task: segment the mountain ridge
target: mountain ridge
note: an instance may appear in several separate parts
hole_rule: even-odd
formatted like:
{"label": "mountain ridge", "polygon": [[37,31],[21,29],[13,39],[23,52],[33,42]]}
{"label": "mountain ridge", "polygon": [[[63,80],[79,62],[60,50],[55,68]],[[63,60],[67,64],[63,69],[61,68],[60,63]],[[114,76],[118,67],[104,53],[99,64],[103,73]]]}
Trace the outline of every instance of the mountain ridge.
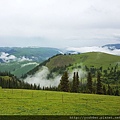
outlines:
{"label": "mountain ridge", "polygon": [[109,47],[107,48],[111,50],[120,49],[120,44],[107,44],[101,47]]}

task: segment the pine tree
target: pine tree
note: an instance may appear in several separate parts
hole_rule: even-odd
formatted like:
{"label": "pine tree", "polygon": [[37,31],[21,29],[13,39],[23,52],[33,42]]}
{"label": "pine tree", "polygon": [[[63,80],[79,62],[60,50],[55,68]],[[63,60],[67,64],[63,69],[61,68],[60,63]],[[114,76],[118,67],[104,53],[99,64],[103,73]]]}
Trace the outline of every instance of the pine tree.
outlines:
{"label": "pine tree", "polygon": [[107,93],[108,95],[112,95],[112,90],[110,86],[109,85],[108,83],[108,88]]}
{"label": "pine tree", "polygon": [[92,88],[93,90],[92,85],[92,77],[91,72],[88,72],[87,81],[87,85],[88,93],[92,93]]}
{"label": "pine tree", "polygon": [[78,71],[75,75],[75,71],[74,74],[73,79],[72,92],[77,92],[75,93],[79,92],[79,80]]}
{"label": "pine tree", "polygon": [[103,94],[106,95],[107,94],[105,84],[103,87]]}
{"label": "pine tree", "polygon": [[79,76],[77,71],[76,76],[76,92],[79,92]]}
{"label": "pine tree", "polygon": [[102,94],[102,86],[100,76],[100,72],[98,72],[97,75],[97,94]]}
{"label": "pine tree", "polygon": [[69,90],[69,86],[68,73],[66,71],[61,78],[60,83],[60,91],[68,92]]}
{"label": "pine tree", "polygon": [[119,91],[118,88],[115,92],[115,96],[119,96]]}
{"label": "pine tree", "polygon": [[75,77],[75,73],[74,71],[73,79],[72,92],[75,92],[76,86],[75,87],[76,81]]}

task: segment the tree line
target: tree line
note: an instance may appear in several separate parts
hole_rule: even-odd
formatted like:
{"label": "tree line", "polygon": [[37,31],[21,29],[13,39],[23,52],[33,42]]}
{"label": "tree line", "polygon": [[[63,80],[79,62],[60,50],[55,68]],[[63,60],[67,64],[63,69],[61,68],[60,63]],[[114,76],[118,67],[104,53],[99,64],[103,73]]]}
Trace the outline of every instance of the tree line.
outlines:
{"label": "tree line", "polygon": [[74,73],[72,82],[70,82],[68,78],[69,78],[68,75],[67,71],[66,71],[61,78],[59,86],[58,85],[58,90],[66,92],[70,92],[81,93],[79,92],[83,93],[96,94],[112,95],[118,96],[120,95],[119,92],[118,88],[114,89],[108,84],[109,85],[102,84],[101,79],[101,74],[98,70],[97,75],[97,82],[95,82],[92,80],[92,76],[91,72],[88,72],[87,78],[87,82],[83,84],[79,81],[79,77],[78,72],[75,73],[74,71]]}
{"label": "tree line", "polygon": [[[89,70],[87,77],[87,81],[85,82],[80,81],[79,78],[78,72],[74,72],[72,81],[69,80],[68,72],[66,71],[65,71],[62,76],[60,81],[60,85],[59,83],[58,87],[48,86],[50,87],[41,87],[39,83],[39,85],[33,84],[35,85],[31,84],[30,84],[21,80],[20,80],[15,76],[9,72],[0,72],[0,85],[2,88],[6,88],[23,89],[27,89],[38,90],[42,90],[59,91],[68,92],[79,93],[83,93],[96,94],[113,95],[118,96],[120,95],[118,87],[117,86],[114,90],[108,83],[107,85],[102,83],[101,80],[101,74],[98,70],[96,79],[97,81],[98,82],[94,81],[93,82],[92,75],[92,74]],[[6,77],[5,76],[9,76],[6,80]]]}
{"label": "tree line", "polygon": [[30,84],[26,82],[25,82],[22,80],[20,80],[15,76],[9,72],[5,71],[6,72],[0,72],[0,87],[4,88],[15,89],[25,89],[40,90],[46,90],[57,91],[57,87],[51,87],[53,86],[47,87],[40,87],[40,83],[39,85],[37,85],[34,83],[35,84]]}

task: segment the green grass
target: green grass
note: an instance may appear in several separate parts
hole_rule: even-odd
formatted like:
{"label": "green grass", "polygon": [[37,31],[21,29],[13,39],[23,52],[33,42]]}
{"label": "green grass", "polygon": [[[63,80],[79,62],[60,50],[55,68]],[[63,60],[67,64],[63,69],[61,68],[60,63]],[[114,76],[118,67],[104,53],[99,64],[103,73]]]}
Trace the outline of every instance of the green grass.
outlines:
{"label": "green grass", "polygon": [[80,94],[74,93],[56,92],[37,90],[31,90],[7,89],[0,89],[0,115],[120,115],[120,97],[118,96],[109,96],[88,94],[84,94],[78,93]]}

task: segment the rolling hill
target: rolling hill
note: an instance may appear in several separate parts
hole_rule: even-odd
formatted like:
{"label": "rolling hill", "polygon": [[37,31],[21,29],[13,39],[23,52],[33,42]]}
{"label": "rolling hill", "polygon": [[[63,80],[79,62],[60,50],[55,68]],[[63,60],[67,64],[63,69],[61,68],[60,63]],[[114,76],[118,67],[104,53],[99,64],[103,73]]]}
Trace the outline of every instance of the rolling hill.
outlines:
{"label": "rolling hill", "polygon": [[[56,68],[60,68],[65,67],[67,71],[67,69],[78,68],[82,68],[80,67],[84,68],[84,66],[99,68],[102,67],[103,69],[107,69],[109,66],[113,66],[118,65],[119,70],[120,68],[120,56],[117,56],[109,54],[98,52],[88,52],[90,53],[75,54],[69,55],[71,54],[67,55],[62,55],[62,54],[54,56],[55,57],[50,58],[46,61],[45,61],[37,66],[37,67],[33,69],[34,72],[39,70],[39,67],[44,66],[48,67],[50,71],[51,70],[54,70]],[[31,72],[32,74],[32,69]]]}
{"label": "rolling hill", "polygon": [[56,67],[62,67],[67,66],[71,64],[72,64],[72,66],[76,65],[77,67],[80,63],[81,64],[85,65],[89,67],[93,66],[95,67],[99,67],[103,66],[103,68],[105,68],[109,66],[110,64],[112,65],[116,65],[117,63],[120,64],[120,56],[117,56],[104,53],[98,52],[88,52],[90,53],[85,53],[74,55],[60,55],[55,57],[51,59],[50,60],[50,61],[46,63],[46,66],[50,69],[52,69]]}

